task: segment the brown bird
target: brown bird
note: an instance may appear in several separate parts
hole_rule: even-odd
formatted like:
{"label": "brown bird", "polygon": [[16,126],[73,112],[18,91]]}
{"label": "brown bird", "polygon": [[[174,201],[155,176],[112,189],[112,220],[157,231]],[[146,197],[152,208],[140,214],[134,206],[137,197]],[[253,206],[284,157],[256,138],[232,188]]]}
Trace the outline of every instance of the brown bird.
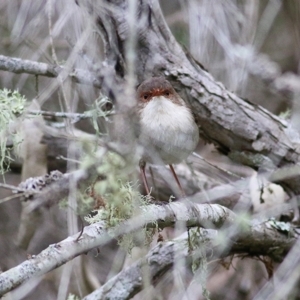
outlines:
{"label": "brown bird", "polygon": [[176,181],[183,196],[185,196],[184,192],[173,167],[172,164],[176,164],[181,162],[189,156],[195,149],[199,140],[199,129],[190,110],[184,101],[171,85],[169,81],[162,77],[153,77],[141,83],[137,90],[138,110],[139,122],[140,120],[139,136],[138,140],[143,147],[143,151],[142,158],[140,162],[140,167],[145,188],[148,195],[150,191],[145,174],[146,163],[165,165],[169,165],[172,173]]}

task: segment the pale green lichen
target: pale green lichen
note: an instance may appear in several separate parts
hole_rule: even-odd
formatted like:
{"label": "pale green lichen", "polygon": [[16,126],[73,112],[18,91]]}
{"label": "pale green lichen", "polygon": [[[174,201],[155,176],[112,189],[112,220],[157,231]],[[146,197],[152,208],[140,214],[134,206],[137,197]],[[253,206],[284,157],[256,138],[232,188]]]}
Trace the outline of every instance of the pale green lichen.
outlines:
{"label": "pale green lichen", "polygon": [[274,228],[281,232],[287,234],[285,235],[290,235],[291,232],[292,234],[292,227],[290,223],[289,223],[278,221],[274,218],[270,218],[266,223],[266,226],[269,227],[269,226]]}
{"label": "pale green lichen", "polygon": [[73,294],[69,294],[67,300],[80,300],[81,298]]}
{"label": "pale green lichen", "polygon": [[246,212],[242,212],[238,214],[237,213],[235,221],[238,227],[240,232],[248,232],[250,227],[251,215],[248,215],[250,214]]}
{"label": "pale green lichen", "polygon": [[[98,179],[93,186],[94,194],[100,196],[106,204],[84,218],[89,223],[93,223],[101,221],[105,221],[109,231],[118,225],[133,217],[138,215],[149,202],[149,198],[141,195],[137,189],[138,186],[129,180],[133,178],[128,173],[129,168],[125,160],[120,155],[110,152],[108,152],[103,156],[102,163],[97,169]],[[129,252],[135,245],[146,244],[150,241],[153,235],[153,229],[142,228],[139,232],[127,234],[119,238],[119,244]]]}
{"label": "pale green lichen", "polygon": [[8,163],[11,159],[10,153],[7,149],[7,145],[8,135],[12,136],[13,147],[15,147],[19,141],[17,143],[17,139],[14,139],[14,132],[9,132],[10,126],[17,117],[24,112],[26,101],[25,97],[21,95],[18,91],[11,91],[5,88],[2,90],[0,90],[0,156],[1,154],[0,161],[0,174],[4,174],[8,168]]}
{"label": "pale green lichen", "polygon": [[25,106],[26,102],[26,98],[23,96],[17,91],[12,91],[4,88],[3,90],[0,90],[0,109],[1,121],[6,120],[7,123],[10,119],[10,118],[23,113]]}
{"label": "pale green lichen", "polygon": [[291,109],[288,109],[284,111],[279,114],[279,117],[282,119],[287,120],[291,118],[292,113]]}
{"label": "pale green lichen", "polygon": [[[139,194],[134,185],[128,182],[123,185],[121,181],[117,181],[118,187],[112,194],[112,192],[103,194],[105,201],[105,207],[102,207],[93,213],[93,216],[89,215],[84,218],[89,223],[93,223],[101,221],[105,221],[108,229],[112,229],[123,222],[138,214],[138,213],[143,207],[147,205],[147,198]],[[121,247],[130,253],[133,247],[143,244],[144,245],[148,245],[152,240],[154,232],[153,228],[143,228],[136,232],[128,233],[118,238],[118,242]],[[103,186],[99,189],[103,192]]]}
{"label": "pale green lichen", "polygon": [[262,154],[258,153],[252,153],[248,151],[233,151],[229,152],[228,157],[234,161],[238,162],[238,163],[252,167],[261,168],[266,170],[273,169],[275,168],[274,164],[270,158]]}
{"label": "pale green lichen", "polygon": [[189,238],[188,245],[189,249],[192,254],[192,270],[195,275],[195,279],[199,282],[202,288],[202,295],[208,300],[209,300],[209,292],[206,287],[207,277],[208,272],[207,271],[208,262],[207,261],[207,244],[208,240],[206,237],[206,233],[205,229],[198,227],[189,230]]}
{"label": "pale green lichen", "polygon": [[[76,192],[76,208],[72,207],[71,208],[76,215],[83,216],[87,215],[93,209],[94,203],[94,199],[91,197],[84,191],[82,192],[79,188]],[[61,209],[65,209],[69,208],[69,203],[67,198],[64,198],[60,200],[59,204],[59,208]]]}
{"label": "pale green lichen", "polygon": [[98,123],[99,118],[103,118],[106,120],[104,121],[109,121],[108,116],[112,114],[113,113],[113,109],[104,109],[104,107],[109,105],[109,106],[113,107],[112,102],[106,97],[102,95],[101,95],[93,102],[93,106],[91,110],[84,112],[87,116],[91,117],[92,123],[94,128],[96,132],[96,134],[101,135]]}

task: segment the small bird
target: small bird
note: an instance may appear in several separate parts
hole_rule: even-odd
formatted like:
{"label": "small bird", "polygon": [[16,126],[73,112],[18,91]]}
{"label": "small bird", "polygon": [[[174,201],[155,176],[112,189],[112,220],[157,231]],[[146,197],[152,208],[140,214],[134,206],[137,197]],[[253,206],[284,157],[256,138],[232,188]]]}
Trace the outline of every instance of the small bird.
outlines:
{"label": "small bird", "polygon": [[139,119],[139,135],[138,139],[144,150],[140,162],[140,167],[144,185],[148,195],[150,191],[145,174],[146,163],[162,165],[169,165],[172,173],[176,181],[183,196],[185,196],[184,192],[173,167],[172,164],[178,164],[188,157],[195,149],[199,140],[199,129],[190,110],[184,101],[171,85],[169,81],[162,77],[153,77],[141,83],[137,89],[137,99],[138,103],[137,107]]}

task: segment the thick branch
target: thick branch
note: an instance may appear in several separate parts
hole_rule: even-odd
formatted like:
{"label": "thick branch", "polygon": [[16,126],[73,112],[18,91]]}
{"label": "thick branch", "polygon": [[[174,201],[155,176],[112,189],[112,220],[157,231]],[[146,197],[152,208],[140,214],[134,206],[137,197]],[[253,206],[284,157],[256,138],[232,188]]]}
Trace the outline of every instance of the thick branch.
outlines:
{"label": "thick branch", "polygon": [[[85,227],[82,235],[78,241],[78,234],[77,234],[49,247],[40,253],[17,266],[5,272],[0,275],[0,295],[3,295],[29,279],[46,273],[53,269],[58,267],[77,256],[102,245],[103,245],[113,238],[117,238],[125,234],[139,230],[145,226],[154,226],[155,221],[159,221],[159,227],[163,228],[179,221],[185,223],[189,226],[201,226],[207,228],[228,228],[232,234],[229,235],[232,242],[232,247],[222,245],[222,255],[227,255],[230,253],[247,253],[251,255],[268,255],[274,258],[282,257],[294,242],[294,238],[282,234],[265,223],[250,227],[242,232],[233,229],[235,216],[231,211],[218,205],[207,205],[209,204],[196,205],[192,210],[189,205],[182,203],[172,203],[165,206],[150,205],[142,216],[126,221],[108,233],[105,227],[105,222],[98,223]],[[174,253],[174,242],[166,244],[165,248],[167,252]],[[162,264],[162,268],[169,267],[173,263],[174,255],[170,255],[170,259],[166,264]],[[183,249],[187,254],[187,248]]]}
{"label": "thick branch", "polygon": [[[200,129],[201,136],[209,142],[213,143],[224,153],[237,162],[250,166],[256,169],[273,170],[278,166],[289,166],[300,162],[299,139],[296,132],[291,129],[289,124],[261,107],[250,103],[230,92],[221,84],[215,81],[211,75],[196,61],[178,45],[171,33],[164,20],[157,1],[142,0],[138,2],[136,26],[137,37],[136,62],[136,72],[139,82],[146,77],[157,75],[164,75],[168,77],[191,105]],[[112,1],[100,1],[91,3],[88,9],[98,16],[97,25],[102,32],[108,47],[118,54],[114,57],[122,57],[124,62],[126,45],[129,38],[129,27],[125,16],[128,9],[128,2],[124,0],[114,0]],[[296,193],[300,193],[299,178],[295,177],[285,178],[282,182]],[[123,75],[116,66],[116,74],[123,78]],[[102,24],[107,24],[107,20],[111,20],[109,27]],[[117,66],[119,61],[114,61],[112,65]],[[90,1],[82,1],[83,5]]]}
{"label": "thick branch", "polygon": [[210,228],[219,228],[233,224],[234,218],[234,213],[227,209],[218,205],[196,205],[193,210],[187,205],[183,203],[172,203],[165,206],[150,205],[142,216],[133,219],[125,222],[115,228],[108,233],[105,227],[105,222],[98,223],[85,227],[81,238],[77,240],[78,234],[68,238],[56,244],[50,246],[39,254],[9,270],[0,274],[0,297],[29,279],[46,273],[53,269],[58,267],[77,256],[86,252],[96,247],[103,245],[112,239],[112,237],[117,238],[124,234],[136,231],[146,226],[152,227],[157,220],[160,228],[163,228],[174,224],[178,221],[184,222],[189,226],[202,226]]}
{"label": "thick branch", "polygon": [[[188,246],[188,239],[184,233],[185,238],[181,238],[174,241],[162,242],[158,243],[154,248],[149,251],[145,258],[139,260],[135,263],[121,272],[117,275],[108,281],[100,288],[83,298],[83,300],[110,299],[130,299],[143,289],[143,282],[144,272],[143,267],[146,265],[149,269],[149,274],[151,282],[155,280],[159,281],[163,274],[164,274],[171,269],[175,261],[185,258],[189,255]],[[212,235],[213,229],[211,232],[206,229],[205,233],[207,237]]]}
{"label": "thick branch", "polygon": [[[100,288],[84,298],[84,300],[109,299],[130,299],[143,289],[143,284],[144,271],[145,264],[149,269],[150,279],[152,282],[157,281],[168,271],[171,269],[176,261],[187,258],[191,254],[188,247],[189,242],[186,234],[176,240],[160,243],[148,252],[145,258],[141,259],[108,281]],[[221,242],[217,242],[217,232],[213,230],[202,230],[199,235],[199,239],[205,240],[205,246],[209,256],[209,260],[213,260],[218,257],[218,258],[237,253],[244,253],[250,255],[271,255],[270,246],[277,247],[284,252],[288,250],[293,244],[293,239],[288,239],[283,235],[279,233],[274,229],[268,227],[267,223],[264,225],[252,226],[252,232],[241,236],[229,249],[224,251],[224,246]],[[245,243],[248,238],[250,243]]]}
{"label": "thick branch", "polygon": [[[199,191],[199,187],[197,186],[197,182],[193,182],[194,176],[200,176],[198,170],[194,170],[192,175],[185,166],[181,166],[180,171],[185,170],[183,174],[179,173],[181,181],[186,186],[190,185],[188,190],[191,195],[187,197],[189,201],[199,204],[208,203],[221,205],[234,210],[236,205],[238,210],[249,210],[252,204],[249,192],[251,178],[243,178],[229,184],[216,184],[204,191]],[[70,188],[74,183],[77,187],[90,185],[95,179],[97,175],[97,168],[100,164],[94,164],[87,169],[83,169],[64,174],[54,182],[41,186],[41,188],[33,191],[24,189],[26,182],[21,184],[20,188],[12,186],[10,188],[15,191],[24,192],[31,203],[27,207],[28,212],[35,210],[41,207],[49,207],[58,203],[63,198],[68,196],[70,192]],[[169,170],[160,168],[159,172],[165,180],[156,180],[156,188],[163,192],[170,191],[165,195],[160,193],[157,199],[162,202],[168,200],[172,191],[166,187],[166,182],[172,183],[172,178]],[[296,176],[300,171],[300,166],[293,166],[295,167],[279,169],[275,171],[270,175],[270,173],[262,173],[260,178],[270,177],[272,181],[280,181],[289,176]],[[39,177],[31,178],[31,182],[36,182],[35,186],[39,186]],[[280,211],[275,212],[276,210],[272,211],[274,217],[283,212],[283,205]],[[285,207],[285,209],[291,209],[293,205]],[[267,184],[265,188],[269,186]]]}
{"label": "thick branch", "polygon": [[[71,183],[76,185],[77,187],[81,184],[87,186],[90,184],[94,174],[96,174],[96,170],[97,166],[93,166],[86,170],[78,170],[71,173],[67,173],[63,175],[60,179],[46,187],[40,192],[36,192],[33,196],[32,202],[27,206],[26,210],[28,213],[41,207],[45,206],[49,207],[58,203],[60,200],[69,195]],[[30,189],[28,192],[30,193]]]}

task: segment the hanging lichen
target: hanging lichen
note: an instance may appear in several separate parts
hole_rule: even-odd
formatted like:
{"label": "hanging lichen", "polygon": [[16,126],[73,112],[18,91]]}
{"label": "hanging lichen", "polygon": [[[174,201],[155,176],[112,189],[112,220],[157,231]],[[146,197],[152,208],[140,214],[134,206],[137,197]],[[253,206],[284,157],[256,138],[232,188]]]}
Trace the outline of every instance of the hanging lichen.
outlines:
{"label": "hanging lichen", "polygon": [[25,106],[26,101],[25,97],[21,95],[18,91],[11,91],[5,88],[2,90],[0,90],[0,174],[4,174],[9,167],[9,163],[11,159],[10,153],[7,148],[8,136],[10,136],[11,140],[12,147],[15,147],[19,141],[18,138],[15,138],[16,133],[11,130],[10,127],[17,116],[23,113]]}
{"label": "hanging lichen", "polygon": [[[104,155],[101,166],[98,169],[98,176],[96,181],[92,187],[93,192],[92,193],[94,199],[99,205],[92,213],[85,217],[85,220],[89,223],[93,223],[101,221],[105,221],[108,229],[113,228],[131,218],[138,215],[141,210],[149,203],[149,199],[141,195],[137,190],[137,185],[132,183],[129,179],[133,178],[128,175],[128,167],[125,160],[119,155],[115,153],[109,152]],[[152,240],[153,230],[145,228],[136,233],[125,234],[118,239],[119,244],[129,252],[136,245],[147,244]]]}
{"label": "hanging lichen", "polygon": [[189,237],[188,246],[192,255],[192,270],[195,275],[195,279],[200,282],[202,289],[202,295],[208,300],[209,300],[209,292],[206,287],[207,277],[208,272],[207,271],[208,262],[207,261],[207,244],[206,231],[200,227],[189,229]]}

